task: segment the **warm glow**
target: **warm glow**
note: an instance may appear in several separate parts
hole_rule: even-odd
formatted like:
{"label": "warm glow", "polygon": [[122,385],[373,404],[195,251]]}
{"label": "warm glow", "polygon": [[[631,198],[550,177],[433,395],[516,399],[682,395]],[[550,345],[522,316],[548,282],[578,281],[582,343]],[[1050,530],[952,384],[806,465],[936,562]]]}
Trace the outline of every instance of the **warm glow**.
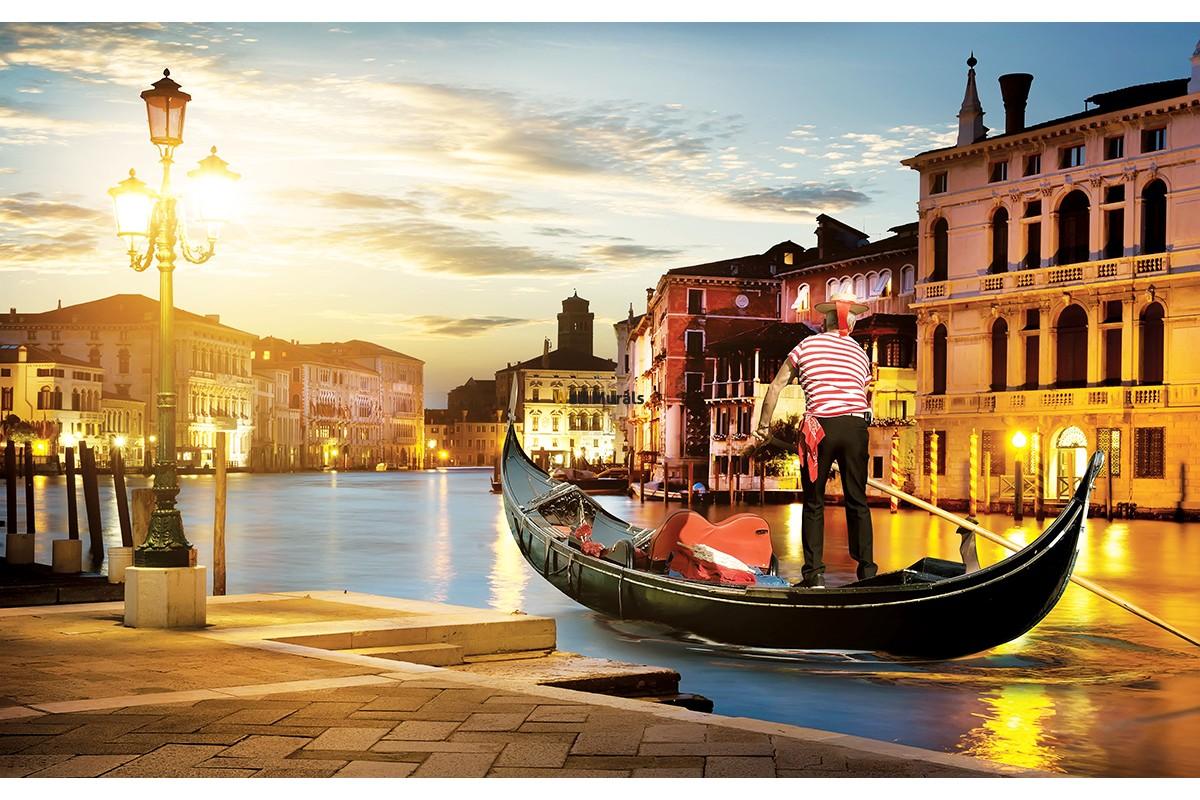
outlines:
{"label": "warm glow", "polygon": [[332,448],[330,452],[331,456],[335,458],[339,455],[339,450],[336,448]]}
{"label": "warm glow", "polygon": [[448,459],[449,455],[448,451],[444,450],[440,450],[438,453],[438,458],[444,461]]}
{"label": "warm glow", "polygon": [[1011,444],[1016,449],[1022,449],[1027,446],[1028,440],[1026,434],[1021,431],[1016,431],[1011,438]]}
{"label": "warm glow", "polygon": [[194,213],[200,223],[206,227],[208,239],[214,240],[218,237],[221,225],[231,220],[236,211],[234,185],[241,176],[228,169],[228,164],[216,154],[216,147],[212,147],[210,155],[199,162],[199,167],[187,173],[190,180],[187,194]]}
{"label": "warm glow", "polygon": [[427,449],[434,450],[437,446],[437,440],[432,438],[427,441]]}
{"label": "warm glow", "polygon": [[554,459],[554,463],[562,465],[564,462],[564,458],[562,454],[557,454]]}
{"label": "warm glow", "polygon": [[72,435],[68,433],[62,435],[60,438],[60,443],[63,447],[72,448],[76,446],[78,440]]}
{"label": "warm glow", "polygon": [[126,445],[126,436],[119,435],[113,438],[113,446],[117,448],[124,448]]}
{"label": "warm glow", "polygon": [[149,442],[152,444],[156,443],[157,439],[156,435],[150,435],[149,438]]}
{"label": "warm glow", "polygon": [[32,446],[33,454],[43,456],[48,454],[49,442],[44,439],[38,439],[33,441]]}
{"label": "warm glow", "polygon": [[149,236],[152,218],[157,195],[149,186],[136,177],[135,170],[130,169],[128,178],[109,190],[114,204],[114,212],[117,224],[117,235],[125,240],[131,252],[139,250],[141,241]]}

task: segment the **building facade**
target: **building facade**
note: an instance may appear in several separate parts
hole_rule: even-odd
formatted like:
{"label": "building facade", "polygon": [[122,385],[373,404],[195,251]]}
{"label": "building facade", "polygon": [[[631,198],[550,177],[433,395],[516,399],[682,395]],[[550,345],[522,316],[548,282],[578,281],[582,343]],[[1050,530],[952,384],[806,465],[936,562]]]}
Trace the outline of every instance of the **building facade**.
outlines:
{"label": "building facade", "polygon": [[[176,430],[177,460],[182,469],[211,466],[217,431],[227,432],[227,464],[243,467],[248,459],[252,427],[253,383],[249,369],[254,335],[222,324],[217,315],[202,316],[176,308]],[[103,371],[103,389],[115,398],[146,398],[149,435],[157,435],[157,410],[154,401],[158,390],[158,302],[142,295],[125,294],[37,313],[19,313],[14,309],[0,319],[0,343],[25,344],[79,360]]]}
{"label": "building facade", "polygon": [[301,452],[304,442],[302,432],[300,408],[292,408],[290,401],[291,374],[288,368],[261,362],[256,359],[253,370],[255,386],[254,420],[255,426],[249,466],[253,471],[272,472],[293,471],[301,467]]}
{"label": "building facade", "polygon": [[617,388],[614,361],[593,355],[592,318],[588,301],[576,295],[563,300],[563,311],[559,315],[559,347],[551,351],[549,339],[545,340],[542,355],[499,370],[496,374],[496,398],[501,408],[507,408],[513,385],[517,386],[515,416],[518,422],[522,446],[541,466],[588,467],[614,463],[616,453],[616,417],[626,409]]}
{"label": "building facade", "polygon": [[307,468],[368,469],[384,461],[383,433],[384,425],[379,374],[369,367],[331,355],[324,349],[266,336],[255,344],[254,357],[257,367],[283,367],[288,373],[288,406],[299,412],[300,434],[300,467]]}
{"label": "building facade", "polygon": [[358,340],[351,340],[346,342],[324,343],[315,347],[333,356],[374,370],[379,376],[379,403],[382,410],[382,460],[392,468],[412,468],[422,463],[426,438],[424,434],[423,362],[419,359],[374,343]]}
{"label": "building facade", "polygon": [[[957,144],[905,160],[920,176],[918,281],[913,305],[918,315],[918,421],[922,437],[922,486],[936,469],[942,498],[966,498],[968,488],[967,454],[972,434],[977,436],[992,476],[991,497],[1010,492],[1016,460],[1044,476],[1044,495],[1051,503],[1070,495],[1095,449],[1107,452],[1112,471],[1112,497],[1106,475],[1092,497],[1152,509],[1196,508],[1200,502],[1200,465],[1193,444],[1200,432],[1200,363],[1187,357],[1200,347],[1200,50],[1192,56],[1191,77],[1125,88],[1088,97],[1086,111],[1027,127],[1023,114],[1032,77],[1020,73],[999,78],[1005,101],[1005,132],[987,136],[971,59]],[[935,432],[940,440],[938,462],[930,463],[927,444]]]}

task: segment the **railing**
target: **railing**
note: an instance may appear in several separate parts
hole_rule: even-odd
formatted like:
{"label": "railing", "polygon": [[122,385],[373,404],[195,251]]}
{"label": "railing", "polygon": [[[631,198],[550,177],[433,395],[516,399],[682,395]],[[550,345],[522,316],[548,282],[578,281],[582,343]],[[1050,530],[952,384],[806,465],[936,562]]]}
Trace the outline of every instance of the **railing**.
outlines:
{"label": "railing", "polygon": [[955,297],[967,297],[1027,289],[1049,288],[1105,281],[1137,278],[1167,273],[1170,268],[1170,255],[1159,254],[1111,259],[934,282],[924,282],[916,286],[918,303]]}
{"label": "railing", "polygon": [[952,395],[926,395],[918,398],[919,413],[923,415],[1023,412],[1061,412],[1075,410],[1098,411],[1134,408],[1156,408],[1200,405],[1200,385],[1160,386],[1134,387],[1100,387],[1034,390]]}

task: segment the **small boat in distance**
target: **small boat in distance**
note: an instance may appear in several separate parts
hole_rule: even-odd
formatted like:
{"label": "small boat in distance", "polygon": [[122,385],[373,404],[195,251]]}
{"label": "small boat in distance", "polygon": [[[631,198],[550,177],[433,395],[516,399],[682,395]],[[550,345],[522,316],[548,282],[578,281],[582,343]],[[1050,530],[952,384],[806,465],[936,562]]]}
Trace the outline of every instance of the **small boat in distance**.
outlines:
{"label": "small boat in distance", "polygon": [[[758,558],[757,581],[746,583],[695,579],[696,574],[726,575],[725,565],[742,563],[706,549],[717,570],[675,570],[655,556],[672,551],[673,543],[659,537],[677,536],[688,519],[649,530],[621,521],[576,486],[552,479],[525,455],[510,424],[500,464],[500,481],[506,516],[521,553],[533,569],[574,600],[601,613],[618,618],[662,623],[717,642],[765,648],[873,651],[918,658],[952,658],[973,654],[1006,643],[1032,629],[1056,604],[1070,576],[1079,537],[1085,525],[1090,491],[1104,459],[1101,453],[1094,454],[1076,492],[1057,518],[1032,543],[1002,561],[969,573],[962,563],[927,557],[910,566],[840,587],[815,589],[791,586],[774,575],[776,561]],[[746,529],[750,538],[766,532],[752,520]]]}

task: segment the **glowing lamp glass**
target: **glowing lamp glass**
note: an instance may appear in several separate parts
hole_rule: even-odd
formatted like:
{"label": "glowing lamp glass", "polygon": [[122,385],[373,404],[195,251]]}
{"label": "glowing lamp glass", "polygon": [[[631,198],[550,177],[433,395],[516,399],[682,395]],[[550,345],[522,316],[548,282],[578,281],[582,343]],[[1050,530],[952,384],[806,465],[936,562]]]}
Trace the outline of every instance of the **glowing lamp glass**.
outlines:
{"label": "glowing lamp glass", "polygon": [[192,97],[180,90],[181,86],[169,77],[169,70],[164,70],[164,77],[152,85],[153,88],[142,92],[140,96],[146,104],[151,142],[157,145],[173,147],[182,143],[184,122],[186,106]]}
{"label": "glowing lamp glass", "polygon": [[1017,431],[1012,435],[1011,442],[1012,446],[1016,449],[1022,449],[1027,445],[1028,441],[1027,437],[1022,431]]}
{"label": "glowing lamp glass", "polygon": [[117,448],[124,448],[126,444],[126,438],[123,436],[116,436],[113,440],[113,445]]}
{"label": "glowing lamp glass", "polygon": [[217,239],[221,225],[231,220],[236,212],[236,201],[235,182],[240,179],[240,175],[228,169],[228,163],[216,155],[216,147],[212,147],[209,155],[200,161],[198,168],[187,173],[189,178],[188,196],[194,214],[200,223],[206,226],[209,239]]}
{"label": "glowing lamp glass", "polygon": [[149,186],[136,177],[135,170],[131,169],[127,178],[108,191],[113,200],[118,236],[126,241],[130,251],[138,250],[140,242],[149,236],[157,195]]}

